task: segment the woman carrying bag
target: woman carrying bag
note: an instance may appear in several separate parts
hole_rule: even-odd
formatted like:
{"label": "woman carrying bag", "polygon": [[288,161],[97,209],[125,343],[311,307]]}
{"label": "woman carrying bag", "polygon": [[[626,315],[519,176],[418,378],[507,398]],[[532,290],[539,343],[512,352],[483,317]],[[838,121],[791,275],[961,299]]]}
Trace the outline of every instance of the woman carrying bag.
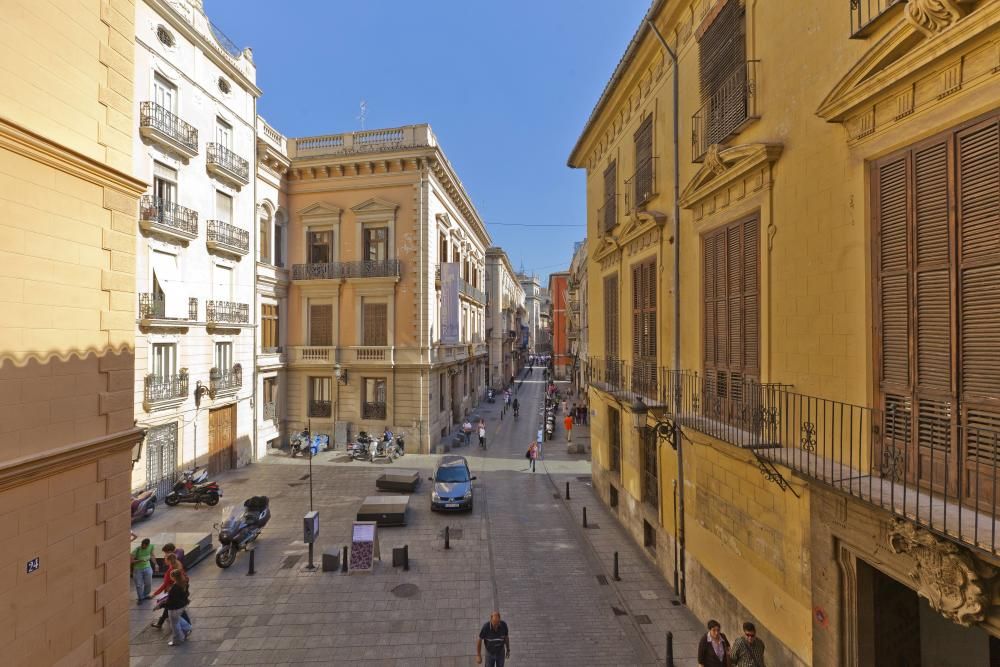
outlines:
{"label": "woman carrying bag", "polygon": [[[186,578],[186,574],[182,565],[177,557],[174,553],[168,553],[164,560],[166,565],[166,570],[163,582],[153,593],[153,597],[157,599],[157,608],[162,609],[162,613],[158,621],[152,621],[151,626],[160,629],[168,617],[168,611],[163,605],[166,600],[166,595],[162,598],[158,597],[162,593],[168,593],[173,584],[172,575],[173,571],[180,571]],[[190,620],[185,609],[182,615],[190,624]]]}
{"label": "woman carrying bag", "polygon": [[190,622],[185,619],[185,612],[189,602],[188,579],[181,570],[176,569],[171,571],[170,575],[173,582],[169,590],[163,606],[167,609],[173,635],[167,645],[174,646],[186,641],[192,630]]}

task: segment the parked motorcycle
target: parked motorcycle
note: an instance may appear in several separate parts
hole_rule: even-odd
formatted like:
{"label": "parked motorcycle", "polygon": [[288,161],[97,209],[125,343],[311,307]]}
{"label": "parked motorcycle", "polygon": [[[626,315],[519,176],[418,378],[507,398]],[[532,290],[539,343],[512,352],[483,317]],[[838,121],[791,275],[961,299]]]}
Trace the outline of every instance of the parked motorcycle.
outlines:
{"label": "parked motorcycle", "polygon": [[171,491],[164,499],[166,504],[173,507],[181,503],[192,503],[197,504],[204,503],[210,506],[216,505],[222,496],[222,491],[217,482],[213,481],[207,481],[208,475],[207,469],[201,468],[183,471],[181,478],[174,485]]}
{"label": "parked motorcycle", "polygon": [[405,455],[405,445],[404,434],[402,431],[396,436],[394,445],[396,449],[397,455],[399,457]]}
{"label": "parked motorcycle", "polygon": [[392,441],[380,440],[372,440],[369,444],[368,455],[368,461],[374,463],[375,459],[383,458],[387,459],[391,463],[396,456],[395,449],[395,445]]}
{"label": "parked motorcycle", "polygon": [[487,401],[490,403],[495,403],[495,392],[493,388],[489,388],[487,394]]}
{"label": "parked motorcycle", "polygon": [[219,530],[218,539],[221,545],[216,551],[216,563],[219,567],[224,569],[233,565],[240,550],[244,550],[259,537],[261,531],[270,519],[269,500],[267,496],[254,496],[244,502],[243,506],[234,506],[227,509],[227,518],[220,524],[215,524],[215,528]]}
{"label": "parked motorcycle", "polygon": [[147,490],[131,496],[131,524],[136,521],[153,515],[157,501],[157,497],[154,490]]}
{"label": "parked motorcycle", "polygon": [[321,433],[313,433],[310,441],[310,434],[306,429],[290,437],[290,456],[293,458],[300,453],[304,455],[309,451],[313,456],[327,449],[329,445],[329,436]]}
{"label": "parked motorcycle", "polygon": [[369,457],[369,451],[371,443],[374,439],[365,431],[360,431],[356,440],[349,448],[349,453],[352,460],[367,460]]}

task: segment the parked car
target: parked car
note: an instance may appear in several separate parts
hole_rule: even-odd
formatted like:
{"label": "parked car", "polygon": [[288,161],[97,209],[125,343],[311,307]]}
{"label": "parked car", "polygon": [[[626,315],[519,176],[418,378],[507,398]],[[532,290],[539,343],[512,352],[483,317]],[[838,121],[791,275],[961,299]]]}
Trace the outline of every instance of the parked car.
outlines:
{"label": "parked car", "polygon": [[473,510],[473,490],[472,481],[478,479],[472,475],[465,457],[456,455],[442,456],[433,476],[428,479],[434,482],[431,492],[431,511],[445,510],[450,511]]}

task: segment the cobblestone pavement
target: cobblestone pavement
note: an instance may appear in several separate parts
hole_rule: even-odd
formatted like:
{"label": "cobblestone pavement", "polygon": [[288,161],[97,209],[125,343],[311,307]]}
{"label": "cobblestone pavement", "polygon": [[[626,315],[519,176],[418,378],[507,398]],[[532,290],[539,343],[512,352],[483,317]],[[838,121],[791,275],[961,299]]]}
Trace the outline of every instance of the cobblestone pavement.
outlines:
{"label": "cobblestone pavement", "polygon": [[[523,456],[538,427],[542,384],[539,378],[521,385],[521,419],[501,415],[501,403],[485,404],[476,412],[487,420],[487,451],[474,445],[453,451],[468,457],[475,476],[475,508],[471,513],[443,515],[430,512],[428,477],[438,456],[409,454],[389,466],[421,470],[423,482],[411,499],[407,526],[379,529],[382,559],[371,574],[325,573],[305,570],[307,546],[301,542],[301,517],[309,508],[308,460],[273,457],[218,477],[225,494],[220,507],[160,507],[152,518],[133,527],[138,536],[174,531],[212,531],[225,506],[253,495],[269,495],[273,516],[257,544],[254,577],[247,576],[248,555],[242,552],[233,568],[221,570],[208,558],[191,570],[193,634],[181,647],[168,647],[169,632],[148,626],[154,616],[150,601],[131,609],[132,665],[293,665],[305,663],[335,665],[475,665],[475,637],[492,609],[498,608],[511,629],[512,656],[507,665],[664,665],[666,631],[673,630],[676,665],[692,667],[701,625],[686,608],[675,605],[673,591],[602,506],[589,483],[589,456],[567,454],[560,426],[533,474]],[[323,452],[313,460],[313,501],[322,521],[315,562],[326,548],[345,545],[360,500],[375,493],[374,480],[387,464],[348,462],[342,452]],[[392,548],[409,544],[410,571],[392,567]],[[612,580],[612,552],[620,551],[622,582]],[[593,529],[583,529],[579,517],[585,504]],[[587,428],[577,428],[573,440],[587,442]],[[449,525],[451,549],[444,550],[443,530]],[[570,481],[572,501],[562,499],[565,482]]]}

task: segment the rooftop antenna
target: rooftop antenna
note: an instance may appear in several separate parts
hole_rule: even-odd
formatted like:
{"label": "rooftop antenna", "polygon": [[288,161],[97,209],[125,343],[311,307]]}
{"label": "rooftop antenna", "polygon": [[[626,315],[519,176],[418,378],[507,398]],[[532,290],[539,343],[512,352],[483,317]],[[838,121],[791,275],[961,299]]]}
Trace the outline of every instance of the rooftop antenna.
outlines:
{"label": "rooftop antenna", "polygon": [[356,117],[360,122],[361,130],[365,130],[365,124],[367,112],[367,104],[366,100],[362,99],[359,106],[360,108],[360,114]]}

